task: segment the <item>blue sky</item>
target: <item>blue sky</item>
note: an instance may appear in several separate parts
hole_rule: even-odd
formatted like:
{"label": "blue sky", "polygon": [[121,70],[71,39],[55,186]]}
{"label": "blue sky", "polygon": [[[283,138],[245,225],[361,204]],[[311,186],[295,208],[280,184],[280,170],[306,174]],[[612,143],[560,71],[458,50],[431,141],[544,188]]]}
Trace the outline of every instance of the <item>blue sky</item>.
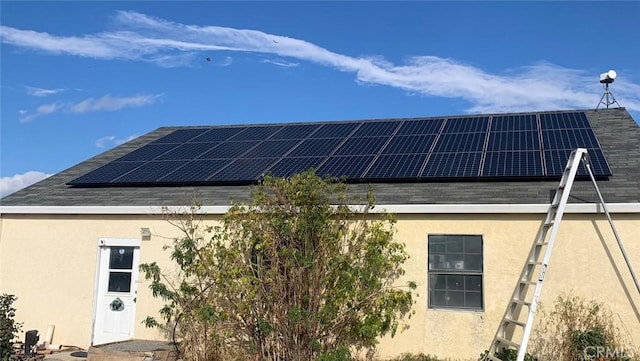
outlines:
{"label": "blue sky", "polygon": [[640,2],[534,2],[524,1],[502,2],[185,2],[163,1],[65,2],[1,1],[0,6],[1,71],[0,194],[5,195],[159,127],[175,125],[212,125],[430,116],[477,113],[595,108],[603,92],[597,76],[613,67],[619,74],[611,89],[618,102],[640,121]]}

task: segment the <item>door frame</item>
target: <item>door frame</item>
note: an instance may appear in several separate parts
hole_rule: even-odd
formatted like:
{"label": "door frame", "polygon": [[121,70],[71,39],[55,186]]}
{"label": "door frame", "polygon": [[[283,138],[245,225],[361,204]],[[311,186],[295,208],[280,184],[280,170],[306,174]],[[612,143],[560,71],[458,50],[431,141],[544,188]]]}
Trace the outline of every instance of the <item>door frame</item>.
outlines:
{"label": "door frame", "polygon": [[[90,339],[90,345],[93,346],[95,337],[95,328],[97,316],[98,303],[100,302],[100,297],[99,293],[100,283],[101,259],[102,261],[101,252],[102,248],[114,246],[129,247],[134,247],[140,249],[141,243],[141,239],[137,238],[101,238],[97,240],[96,255],[96,264],[94,282],[92,316]],[[134,267],[132,277],[132,287],[136,294],[137,292],[137,287],[139,271],[137,267]],[[135,327],[135,321],[134,323],[134,329]]]}

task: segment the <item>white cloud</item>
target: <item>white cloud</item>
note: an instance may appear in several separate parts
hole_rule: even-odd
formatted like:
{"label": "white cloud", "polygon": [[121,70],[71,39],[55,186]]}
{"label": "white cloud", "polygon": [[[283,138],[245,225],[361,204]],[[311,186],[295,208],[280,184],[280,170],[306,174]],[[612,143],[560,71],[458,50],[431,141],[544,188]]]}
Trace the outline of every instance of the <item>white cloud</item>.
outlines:
{"label": "white cloud", "polygon": [[88,98],[76,103],[60,103],[58,102],[40,105],[34,111],[22,110],[18,111],[20,122],[25,123],[30,122],[39,117],[61,111],[69,113],[81,113],[101,111],[114,111],[129,107],[139,107],[153,104],[163,94],[139,95],[124,97],[114,97],[108,94],[98,99],[92,98]]}
{"label": "white cloud", "polygon": [[0,178],[0,197],[3,197],[19,190],[50,176],[52,174],[46,174],[42,172],[36,171],[30,171],[23,174],[17,174],[13,176],[9,177],[4,177]]}
{"label": "white cloud", "polygon": [[292,67],[298,67],[300,63],[291,62],[281,59],[276,60],[272,59],[265,59],[261,60],[261,63],[267,63],[287,68]]}
{"label": "white cloud", "polygon": [[25,123],[30,122],[39,117],[45,115],[51,114],[58,111],[64,107],[64,105],[60,103],[56,102],[54,103],[44,104],[37,107],[34,111],[20,110],[18,112],[20,116],[20,122]]}
{"label": "white cloud", "polygon": [[69,111],[73,113],[82,113],[94,111],[113,111],[128,107],[138,107],[153,104],[160,95],[157,94],[153,95],[139,95],[128,97],[113,97],[108,94],[98,99],[88,98],[78,103],[69,106]]}
{"label": "white cloud", "polygon": [[29,86],[25,86],[26,91],[29,95],[39,97],[43,97],[56,94],[61,92],[65,90],[63,89],[49,89],[34,87]]}
{"label": "white cloud", "polygon": [[95,143],[96,147],[100,148],[104,148],[108,146],[115,145],[119,145],[134,139],[138,137],[137,135],[131,135],[127,137],[123,138],[119,138],[115,136],[111,135],[110,136],[106,136],[98,139]]}
{"label": "white cloud", "polygon": [[[313,63],[353,74],[357,83],[384,85],[400,89],[411,94],[462,99],[470,104],[467,110],[471,112],[493,112],[577,108],[592,108],[603,93],[595,84],[594,71],[567,68],[549,63],[540,63],[495,73],[488,72],[476,66],[451,59],[430,55],[409,57],[397,65],[380,57],[356,57],[336,53],[304,40],[270,34],[261,31],[214,26],[200,26],[177,23],[131,11],[120,11],[114,15],[113,30],[92,34],[70,37],[0,26],[0,35],[4,43],[54,54],[64,54],[94,58],[144,61],[163,66],[182,66],[191,64],[196,59],[202,59],[200,53],[210,54],[217,51],[252,53]],[[616,82],[615,93],[617,101],[631,111],[640,111],[640,85],[619,78]],[[270,60],[276,65],[295,64],[295,61]]]}

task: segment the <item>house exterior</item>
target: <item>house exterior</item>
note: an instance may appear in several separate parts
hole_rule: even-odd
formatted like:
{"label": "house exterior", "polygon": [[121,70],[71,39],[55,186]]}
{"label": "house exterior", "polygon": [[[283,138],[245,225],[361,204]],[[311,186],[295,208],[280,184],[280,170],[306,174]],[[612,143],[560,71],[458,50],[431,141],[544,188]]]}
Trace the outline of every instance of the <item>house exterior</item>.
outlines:
{"label": "house exterior", "polygon": [[[24,330],[37,329],[43,334],[48,325],[55,325],[54,343],[84,347],[127,339],[162,339],[166,336],[141,324],[144,318],[157,314],[163,302],[152,297],[145,279],[138,271],[138,264],[155,261],[169,268],[168,252],[162,250],[178,232],[163,218],[162,207],[187,206],[190,199],[201,199],[208,222],[216,222],[228,208],[230,201],[248,200],[250,185],[223,183],[212,185],[167,185],[73,186],[68,183],[183,127],[158,129],[79,164],[2,199],[0,213],[0,293],[16,294],[17,321],[24,322]],[[459,359],[475,359],[488,347],[506,307],[533,241],[545,217],[559,178],[531,179],[498,176],[490,179],[443,180],[392,182],[377,181],[349,183],[349,190],[363,195],[369,185],[373,187],[379,209],[397,214],[397,239],[404,242],[411,257],[405,264],[406,278],[419,284],[414,315],[406,321],[409,328],[393,337],[381,340],[379,352],[383,358],[406,352],[423,353]],[[640,298],[590,181],[578,180],[573,187],[548,270],[542,295],[542,303],[551,304],[556,296],[564,292],[604,302],[619,317],[622,328],[632,344],[640,346]],[[599,178],[598,184],[633,267],[640,269],[640,128],[624,108],[582,112],[588,120],[612,174]],[[535,119],[554,112],[531,113]],[[442,260],[448,266],[438,266]]]}

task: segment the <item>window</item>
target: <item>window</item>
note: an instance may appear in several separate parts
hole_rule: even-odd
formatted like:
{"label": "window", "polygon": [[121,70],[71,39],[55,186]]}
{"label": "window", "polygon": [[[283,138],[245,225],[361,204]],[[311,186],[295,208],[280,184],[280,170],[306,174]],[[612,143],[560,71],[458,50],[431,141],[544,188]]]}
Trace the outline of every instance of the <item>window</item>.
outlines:
{"label": "window", "polygon": [[476,235],[428,235],[428,242],[429,301],[429,308],[445,308],[481,310],[483,306],[482,287],[482,271],[483,267],[482,256],[482,236]]}
{"label": "window", "polygon": [[108,288],[108,292],[121,292],[128,293],[131,289],[131,283],[133,264],[133,257],[134,247],[110,247],[109,275]]}

